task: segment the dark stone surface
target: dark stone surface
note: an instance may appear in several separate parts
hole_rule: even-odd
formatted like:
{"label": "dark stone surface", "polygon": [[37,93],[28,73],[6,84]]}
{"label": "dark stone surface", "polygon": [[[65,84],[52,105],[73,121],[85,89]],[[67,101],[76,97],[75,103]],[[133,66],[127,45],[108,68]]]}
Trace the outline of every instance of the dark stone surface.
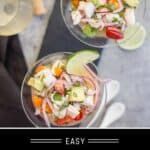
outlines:
{"label": "dark stone surface", "polygon": [[[41,49],[40,58],[47,55],[48,54],[56,52],[64,51],[64,52],[68,51],[73,52],[83,49],[96,49],[91,47],[90,47],[84,44],[79,41],[74,37],[73,36],[69,31],[66,26],[61,15],[60,6],[60,1],[58,0],[56,0],[55,6],[51,17],[49,21],[48,26],[45,37],[44,36],[43,44]],[[100,52],[103,50],[99,49],[99,53]]]}

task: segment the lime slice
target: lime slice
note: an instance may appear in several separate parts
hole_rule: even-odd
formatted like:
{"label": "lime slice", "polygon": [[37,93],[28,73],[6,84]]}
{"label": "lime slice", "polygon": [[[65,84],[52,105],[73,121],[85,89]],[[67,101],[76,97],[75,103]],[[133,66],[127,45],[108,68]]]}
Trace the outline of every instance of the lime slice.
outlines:
{"label": "lime slice", "polygon": [[145,28],[141,25],[137,23],[137,24],[129,26],[126,30],[124,34],[124,38],[123,40],[119,40],[118,43],[120,47],[126,50],[135,50],[143,45],[144,42],[146,37],[146,32]]}
{"label": "lime slice", "polygon": [[137,7],[139,5],[140,1],[138,0],[124,0],[125,3],[132,7]]}
{"label": "lime slice", "polygon": [[99,58],[100,55],[99,55],[98,51],[92,50],[82,50],[84,51],[80,51],[74,54],[69,58],[66,68],[67,72],[70,74],[81,76],[86,76],[87,74],[87,72],[84,66],[85,65],[92,62],[93,61]]}
{"label": "lime slice", "polygon": [[137,23],[134,25],[127,26],[129,27],[125,30],[124,34],[124,38],[120,40],[116,41],[120,44],[122,44],[128,42],[135,34],[139,29],[140,28],[140,24],[138,23]]}

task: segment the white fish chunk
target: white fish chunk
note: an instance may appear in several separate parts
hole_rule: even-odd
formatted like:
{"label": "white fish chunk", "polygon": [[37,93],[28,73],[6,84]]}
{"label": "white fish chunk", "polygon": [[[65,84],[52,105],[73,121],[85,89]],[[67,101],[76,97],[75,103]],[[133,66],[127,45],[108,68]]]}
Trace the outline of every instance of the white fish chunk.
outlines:
{"label": "white fish chunk", "polygon": [[81,11],[75,10],[77,11],[73,11],[71,14],[73,22],[73,25],[77,25],[80,24],[81,18],[82,20],[82,16],[80,12]]}
{"label": "white fish chunk", "polygon": [[56,80],[56,78],[52,75],[50,75],[45,77],[44,76],[43,81],[46,87],[50,87]]}
{"label": "white fish chunk", "polygon": [[96,9],[96,8],[92,2],[87,2],[84,8],[84,10],[86,17],[91,18],[93,16]]}
{"label": "white fish chunk", "polygon": [[103,21],[94,19],[90,19],[88,22],[91,26],[92,27],[97,29],[101,27],[102,28],[104,28],[104,24]]}
{"label": "white fish chunk", "polygon": [[115,21],[117,22],[121,22],[122,18],[117,14],[110,14],[112,13],[106,15],[106,19],[107,23],[111,23]]}
{"label": "white fish chunk", "polygon": [[84,105],[89,107],[92,108],[95,106],[94,101],[93,102],[94,97],[92,96],[87,96],[87,97],[84,102]]}
{"label": "white fish chunk", "polygon": [[80,109],[80,104],[78,103],[74,103],[73,105],[79,112],[81,108]]}
{"label": "white fish chunk", "polygon": [[62,119],[66,116],[67,110],[65,107],[64,109],[59,112],[58,118],[61,119]]}
{"label": "white fish chunk", "polygon": [[93,15],[96,9],[95,5],[91,2],[86,2],[82,1],[79,3],[78,10],[82,12],[83,12],[86,18],[91,18]]}
{"label": "white fish chunk", "polygon": [[72,105],[69,105],[67,109],[67,113],[70,117],[75,118],[79,115],[80,112],[79,112],[77,108]]}

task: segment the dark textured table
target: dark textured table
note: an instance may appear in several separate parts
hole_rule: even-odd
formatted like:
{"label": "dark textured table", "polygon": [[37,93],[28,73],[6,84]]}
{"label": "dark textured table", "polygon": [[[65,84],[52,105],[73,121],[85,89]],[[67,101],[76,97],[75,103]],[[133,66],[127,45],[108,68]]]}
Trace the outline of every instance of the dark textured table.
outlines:
{"label": "dark textured table", "polygon": [[[43,43],[40,55],[40,58],[47,55],[48,54],[56,52],[65,51],[70,51],[72,52],[77,51],[83,49],[96,49],[85,45],[73,37],[67,28],[65,24],[61,15],[60,6],[60,2],[61,1],[57,0],[55,4],[55,6],[51,17],[49,21],[48,27],[46,33],[46,34],[43,40]],[[99,51],[100,52],[101,52],[100,48]]]}
{"label": "dark textured table", "polygon": [[20,43],[18,39],[18,36],[14,36],[10,37],[0,37],[0,127],[25,127],[32,126],[29,122],[24,113],[21,105],[20,94],[20,90],[23,78],[24,78],[25,73],[27,70],[20,45]]}

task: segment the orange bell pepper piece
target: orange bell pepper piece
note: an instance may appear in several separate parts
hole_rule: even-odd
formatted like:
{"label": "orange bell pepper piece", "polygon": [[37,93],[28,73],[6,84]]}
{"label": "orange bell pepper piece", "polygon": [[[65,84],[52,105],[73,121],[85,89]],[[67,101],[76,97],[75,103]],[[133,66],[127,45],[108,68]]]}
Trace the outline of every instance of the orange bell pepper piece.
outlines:
{"label": "orange bell pepper piece", "polygon": [[56,77],[60,77],[61,73],[62,75],[63,69],[59,67],[58,67],[56,68],[55,69],[55,75]]}
{"label": "orange bell pepper piece", "polygon": [[41,97],[34,95],[32,95],[32,101],[35,108],[40,108],[42,105],[43,99]]}
{"label": "orange bell pepper piece", "polygon": [[37,73],[47,68],[47,67],[43,65],[39,65],[35,70],[35,73]]}
{"label": "orange bell pepper piece", "polygon": [[109,2],[107,3],[114,5],[117,10],[119,7],[120,7],[118,1],[119,0],[109,0]]}
{"label": "orange bell pepper piece", "polygon": [[73,6],[77,8],[79,5],[80,0],[72,0],[72,2]]}
{"label": "orange bell pepper piece", "polygon": [[46,104],[46,113],[52,113],[52,110],[48,104]]}

